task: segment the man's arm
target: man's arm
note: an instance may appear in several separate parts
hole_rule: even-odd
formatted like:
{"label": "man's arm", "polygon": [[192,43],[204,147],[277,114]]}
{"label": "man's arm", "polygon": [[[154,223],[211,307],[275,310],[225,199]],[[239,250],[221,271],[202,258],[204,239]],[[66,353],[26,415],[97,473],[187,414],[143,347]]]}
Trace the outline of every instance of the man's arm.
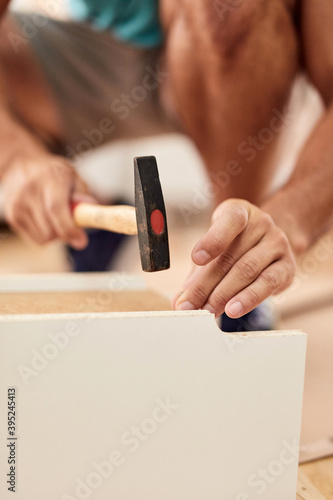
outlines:
{"label": "man's arm", "polygon": [[87,237],[83,231],[75,225],[70,210],[70,199],[93,201],[92,197],[84,194],[86,190],[79,180],[72,165],[64,158],[52,155],[38,137],[32,134],[15,119],[8,110],[5,104],[0,102],[0,143],[2,152],[0,162],[0,180],[4,200],[5,216],[7,221],[16,232],[40,244],[44,244],[54,239],[60,238],[79,249],[87,245]]}
{"label": "man's arm", "polygon": [[307,72],[313,83],[320,92],[326,107],[326,112],[314,130],[302,151],[290,180],[282,189],[263,205],[263,209],[270,213],[279,226],[285,230],[296,251],[306,250],[321,235],[331,226],[333,213],[333,66],[333,3],[328,0],[304,0],[302,8],[302,31],[304,58]]}
{"label": "man's arm", "polygon": [[[229,177],[229,181],[218,191],[216,201],[223,201],[215,212],[212,227],[193,249],[192,258],[197,267],[184,284],[184,292],[173,300],[175,307],[181,309],[205,308],[219,315],[225,310],[230,317],[238,317],[250,311],[271,294],[279,293],[290,284],[295,271],[294,253],[303,252],[327,226],[331,212],[330,202],[333,195],[333,189],[330,146],[328,138],[332,119],[329,112],[305,148],[292,179],[284,188],[264,203],[265,190],[270,177],[270,162],[273,156],[275,140],[269,140],[272,130],[279,136],[277,121],[269,131],[274,114],[281,117],[298,67],[298,47],[293,19],[292,2],[279,0],[250,2],[221,0],[214,3],[197,0],[195,9],[184,0],[182,14],[171,28],[168,50],[172,93],[182,124],[196,143],[210,174],[216,176],[227,171],[230,160],[237,165],[239,174]],[[251,140],[256,150],[253,160],[246,159],[241,144],[249,145]],[[303,27],[311,17],[303,11]],[[321,203],[316,203],[322,189],[324,193]],[[323,16],[331,14],[327,9]],[[258,142],[260,135],[264,140]]]}
{"label": "man's arm", "polygon": [[220,203],[213,216],[212,226],[193,249],[192,259],[196,267],[184,284],[183,293],[173,299],[176,309],[207,309],[219,316],[224,310],[230,317],[239,317],[250,311],[271,294],[280,292],[291,283],[295,270],[294,256],[286,235],[267,213],[257,207],[263,202],[271,177],[274,153],[283,124],[283,113],[298,67],[298,45],[289,1],[277,0],[238,1],[220,0],[214,2],[184,0],[175,2],[174,16],[169,14],[167,53],[166,58],[170,75],[170,89],[178,116],[184,128],[197,145],[206,166],[216,198],[216,204]]}
{"label": "man's arm", "polygon": [[[31,52],[27,46],[22,46],[17,54],[13,51],[6,35],[19,28],[6,18],[1,22],[0,30],[0,180],[3,193],[6,219],[17,232],[41,244],[59,238],[80,249],[87,244],[87,237],[83,230],[75,226],[70,209],[70,201],[72,197],[83,198],[86,189],[78,178],[72,165],[64,158],[52,154],[41,137],[52,136],[57,114],[54,110],[55,106]],[[1,2],[0,11],[4,13],[7,2]]]}
{"label": "man's arm", "polygon": [[0,19],[6,11],[9,5],[10,1],[11,0],[0,0]]}

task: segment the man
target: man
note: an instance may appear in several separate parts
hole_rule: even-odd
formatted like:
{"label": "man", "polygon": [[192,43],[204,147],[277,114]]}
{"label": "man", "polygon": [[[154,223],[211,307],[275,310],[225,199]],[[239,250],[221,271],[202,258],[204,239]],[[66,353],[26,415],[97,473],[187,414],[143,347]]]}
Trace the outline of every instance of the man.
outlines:
{"label": "man", "polygon": [[[175,309],[207,309],[218,316],[225,311],[230,318],[238,318],[248,313],[268,297],[283,290],[290,284],[295,272],[295,257],[305,251],[331,225],[333,189],[333,84],[333,3],[327,0],[158,0],[105,1],[73,0],[71,4],[77,24],[67,24],[37,18],[29,24],[26,18],[5,13],[7,2],[1,1],[3,20],[1,31],[2,86],[0,119],[1,145],[0,174],[5,196],[6,217],[14,229],[41,243],[60,238],[79,249],[87,244],[86,235],[74,225],[69,208],[70,198],[87,198],[87,191],[70,165],[70,155],[83,145],[82,140],[89,138],[86,147],[102,134],[101,142],[132,135],[137,129],[146,134],[178,128],[190,136],[197,146],[214,185],[216,207],[210,228],[193,249],[192,258],[196,268],[186,281],[182,293],[174,298]],[[267,190],[272,172],[273,157],[291,89],[296,76],[304,70],[321,94],[327,110],[305,145],[290,180],[277,192],[267,198]],[[267,127],[271,132],[270,140],[259,141]],[[222,186],[218,181],[225,173],[229,181]]]}

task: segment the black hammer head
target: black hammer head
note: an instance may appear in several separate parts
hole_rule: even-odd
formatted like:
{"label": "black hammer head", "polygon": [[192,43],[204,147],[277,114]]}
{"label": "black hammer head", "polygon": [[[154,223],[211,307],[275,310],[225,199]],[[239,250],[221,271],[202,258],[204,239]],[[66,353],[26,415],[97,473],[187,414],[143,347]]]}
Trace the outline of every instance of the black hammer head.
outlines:
{"label": "black hammer head", "polygon": [[138,236],[141,260],[143,271],[152,272],[168,269],[170,265],[168,236],[166,215],[162,191],[160,183],[156,160],[154,156],[134,158],[135,182],[135,202],[138,232]]}

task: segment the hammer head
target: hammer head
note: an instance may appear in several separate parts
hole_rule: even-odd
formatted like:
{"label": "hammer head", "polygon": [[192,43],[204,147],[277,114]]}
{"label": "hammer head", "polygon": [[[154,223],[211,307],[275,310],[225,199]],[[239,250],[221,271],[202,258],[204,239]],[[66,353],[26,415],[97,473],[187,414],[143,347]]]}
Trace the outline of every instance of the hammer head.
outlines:
{"label": "hammer head", "polygon": [[168,269],[170,265],[168,236],[166,215],[162,191],[157,167],[156,158],[153,156],[134,158],[135,182],[135,201],[139,244],[142,267],[143,271],[152,272]]}

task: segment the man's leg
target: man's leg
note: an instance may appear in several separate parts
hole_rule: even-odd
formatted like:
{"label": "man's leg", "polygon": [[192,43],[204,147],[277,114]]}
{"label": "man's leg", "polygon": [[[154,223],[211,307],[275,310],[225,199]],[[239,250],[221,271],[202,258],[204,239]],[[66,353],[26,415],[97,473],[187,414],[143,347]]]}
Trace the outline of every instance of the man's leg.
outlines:
{"label": "man's leg", "polygon": [[164,92],[172,101],[176,113],[185,130],[197,145],[217,190],[216,203],[228,198],[243,198],[255,203],[260,203],[265,195],[272,173],[273,154],[282,130],[291,118],[283,114],[298,67],[298,49],[291,7],[292,1],[270,0],[247,1],[243,0],[218,0],[207,2],[203,0],[161,0],[162,16],[168,35],[166,54],[166,64],[170,74],[170,79]]}

